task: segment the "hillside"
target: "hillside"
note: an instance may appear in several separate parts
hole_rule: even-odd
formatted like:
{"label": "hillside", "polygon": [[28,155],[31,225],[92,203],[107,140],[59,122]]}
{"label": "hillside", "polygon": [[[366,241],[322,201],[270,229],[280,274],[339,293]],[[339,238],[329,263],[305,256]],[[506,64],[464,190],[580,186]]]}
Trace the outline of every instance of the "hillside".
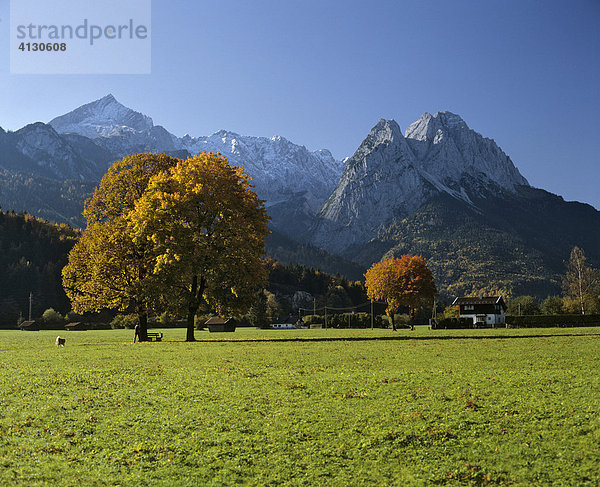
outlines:
{"label": "hillside", "polygon": [[15,327],[20,313],[26,318],[28,312],[29,294],[33,292],[33,316],[39,316],[45,309],[52,307],[63,313],[71,309],[68,300],[62,288],[61,271],[67,261],[67,255],[77,238],[78,232],[66,225],[56,225],[35,218],[27,214],[0,211],[0,285],[0,327]]}
{"label": "hillside", "polygon": [[367,268],[344,258],[308,244],[302,244],[273,229],[271,234],[266,238],[266,251],[268,256],[283,264],[297,264],[305,267],[317,269],[329,274],[334,275],[339,274],[351,280],[364,280],[363,274]]}
{"label": "hillside", "polygon": [[522,186],[517,193],[509,198],[505,195],[474,199],[471,205],[445,194],[437,196],[408,217],[391,225],[377,237],[364,246],[355,246],[346,250],[343,255],[366,266],[386,255],[421,254],[427,259],[443,297],[447,299],[465,294],[498,293],[506,295],[533,294],[541,297],[560,293],[560,280],[565,271],[564,264],[573,246],[577,245],[584,249],[591,265],[600,265],[600,213],[591,206],[574,202],[567,202],[549,192]]}

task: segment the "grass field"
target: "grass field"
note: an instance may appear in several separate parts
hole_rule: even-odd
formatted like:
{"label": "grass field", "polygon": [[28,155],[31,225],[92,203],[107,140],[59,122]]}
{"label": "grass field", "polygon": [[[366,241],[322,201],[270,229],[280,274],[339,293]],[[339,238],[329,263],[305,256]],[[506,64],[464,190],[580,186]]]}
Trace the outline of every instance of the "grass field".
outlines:
{"label": "grass field", "polygon": [[225,340],[183,343],[184,329],[163,329],[167,342],[132,344],[133,331],[61,332],[67,339],[66,347],[58,349],[52,344],[58,332],[0,332],[0,484],[15,485],[427,485],[600,485],[600,328],[560,329],[430,331],[423,328],[415,331],[327,330],[270,331],[243,329],[231,334],[196,333],[198,339]]}

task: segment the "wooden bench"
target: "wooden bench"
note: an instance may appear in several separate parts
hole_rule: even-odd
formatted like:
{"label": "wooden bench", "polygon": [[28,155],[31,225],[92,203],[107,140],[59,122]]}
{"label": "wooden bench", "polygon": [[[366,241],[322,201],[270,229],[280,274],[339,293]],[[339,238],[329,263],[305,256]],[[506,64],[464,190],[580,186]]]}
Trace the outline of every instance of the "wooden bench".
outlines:
{"label": "wooden bench", "polygon": [[163,334],[160,332],[149,332],[148,331],[147,336],[148,341],[162,341]]}

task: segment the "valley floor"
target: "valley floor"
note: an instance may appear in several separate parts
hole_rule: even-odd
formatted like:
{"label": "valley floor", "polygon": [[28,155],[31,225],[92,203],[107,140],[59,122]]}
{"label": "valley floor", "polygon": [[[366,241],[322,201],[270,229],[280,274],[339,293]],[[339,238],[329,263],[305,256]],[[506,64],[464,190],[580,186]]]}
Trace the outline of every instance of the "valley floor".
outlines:
{"label": "valley floor", "polygon": [[314,330],[268,331],[241,328],[231,334],[196,333],[199,343],[183,343],[184,329],[164,329],[165,342],[133,344],[132,330],[63,332],[67,346],[57,349],[53,344],[58,332],[0,332],[0,482],[9,485],[431,485],[600,485],[600,328],[432,331],[420,326],[416,331],[362,330]]}

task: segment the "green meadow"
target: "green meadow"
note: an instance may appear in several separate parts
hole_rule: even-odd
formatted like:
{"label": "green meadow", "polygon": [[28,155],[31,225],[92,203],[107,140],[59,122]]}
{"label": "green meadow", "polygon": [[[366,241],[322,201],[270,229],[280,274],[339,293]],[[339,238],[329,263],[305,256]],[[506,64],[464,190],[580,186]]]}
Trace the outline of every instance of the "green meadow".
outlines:
{"label": "green meadow", "polygon": [[600,485],[600,328],[558,329],[432,331],[420,326],[415,330],[305,330],[279,331],[240,329],[228,335],[196,331],[197,343],[184,343],[185,329],[163,329],[166,342],[132,344],[132,330],[60,332],[67,339],[65,348],[54,347],[55,332],[0,331],[0,484],[13,485],[329,485]]}

